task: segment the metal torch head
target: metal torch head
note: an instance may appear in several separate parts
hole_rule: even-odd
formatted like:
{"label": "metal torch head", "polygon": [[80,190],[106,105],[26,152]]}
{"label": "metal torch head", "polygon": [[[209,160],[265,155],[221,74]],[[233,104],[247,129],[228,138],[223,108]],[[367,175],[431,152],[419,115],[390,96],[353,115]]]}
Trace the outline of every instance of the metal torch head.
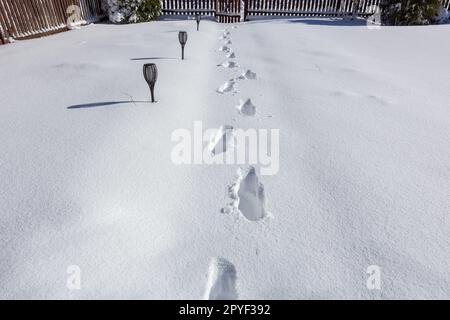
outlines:
{"label": "metal torch head", "polygon": [[187,40],[187,32],[185,31],[180,31],[178,35],[179,41],[182,46],[184,46],[186,44]]}
{"label": "metal torch head", "polygon": [[147,63],[149,64],[144,64],[143,69],[144,78],[149,85],[155,84],[155,83],[157,79],[158,73],[157,69],[156,64],[152,63]]}

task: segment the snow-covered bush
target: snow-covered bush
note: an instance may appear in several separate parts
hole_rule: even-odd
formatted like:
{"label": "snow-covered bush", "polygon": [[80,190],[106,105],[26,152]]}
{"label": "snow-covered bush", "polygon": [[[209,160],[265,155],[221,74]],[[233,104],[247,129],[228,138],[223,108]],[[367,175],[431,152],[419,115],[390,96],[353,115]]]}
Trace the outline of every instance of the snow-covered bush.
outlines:
{"label": "snow-covered bush", "polygon": [[161,7],[160,6],[160,0],[106,0],[108,14],[109,16],[109,20],[114,23],[133,23],[149,21],[156,19],[159,16]]}
{"label": "snow-covered bush", "polygon": [[160,0],[143,0],[138,7],[137,12],[137,16],[138,22],[145,21],[150,21],[154,20],[160,15],[161,11],[161,4]]}
{"label": "snow-covered bush", "polygon": [[381,19],[383,24],[390,25],[421,25],[433,23],[438,11],[441,7],[441,0],[381,0],[380,6],[381,10]]}
{"label": "snow-covered bush", "polygon": [[10,36],[9,35],[6,31],[6,30],[3,29],[1,25],[0,27],[0,39],[1,37],[0,41],[2,40],[7,43],[11,43],[15,42],[14,38],[13,38]]}
{"label": "snow-covered bush", "polygon": [[438,12],[437,16],[434,18],[434,22],[438,24],[442,24],[450,22],[450,11],[443,7],[441,7]]}

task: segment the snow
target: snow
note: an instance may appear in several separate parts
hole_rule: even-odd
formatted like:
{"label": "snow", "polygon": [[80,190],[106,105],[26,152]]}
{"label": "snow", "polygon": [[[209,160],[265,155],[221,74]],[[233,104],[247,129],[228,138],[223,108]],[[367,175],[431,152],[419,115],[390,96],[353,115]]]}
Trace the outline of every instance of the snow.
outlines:
{"label": "snow", "polygon": [[252,80],[255,80],[256,78],[256,73],[251,71],[252,70],[247,70],[241,74],[237,79],[242,80],[248,79]]}
{"label": "snow", "polygon": [[222,63],[217,65],[217,66],[221,66],[225,68],[234,68],[239,67],[238,64],[233,61],[226,61]]}
{"label": "snow", "polygon": [[250,98],[245,100],[240,99],[239,103],[236,107],[240,114],[250,116],[254,116],[256,113],[256,108],[252,103]]}
{"label": "snow", "polygon": [[237,173],[238,177],[236,182],[229,186],[230,203],[220,211],[223,213],[232,213],[241,214],[250,221],[258,221],[263,219],[269,215],[265,208],[266,202],[264,187],[259,181],[256,170],[252,165],[244,172],[240,168]]}
{"label": "snow", "polygon": [[[275,20],[240,23],[224,32],[225,25],[205,20],[197,33],[195,21],[165,21],[132,25],[94,25],[40,39],[21,41],[0,47],[0,298],[79,298],[198,299],[204,297],[236,297],[240,299],[353,298],[361,299],[450,298],[450,216],[450,142],[449,73],[444,70],[450,49],[450,25],[419,27],[385,27],[373,31],[360,23],[313,19]],[[195,121],[202,120],[204,128],[218,128],[232,124],[234,128],[280,129],[280,171],[274,176],[260,176],[257,170],[242,194],[251,210],[259,206],[271,216],[254,222],[239,212],[220,213],[229,200],[228,187],[236,182],[237,165],[175,165],[171,160],[172,132],[180,128],[191,130]],[[148,103],[151,95],[141,73],[143,63],[157,63],[156,104]],[[367,269],[371,264],[381,267],[381,291],[366,288]],[[235,107],[241,99],[250,99],[259,109],[254,117],[241,116]],[[70,265],[81,269],[81,290],[70,290],[66,285]],[[180,29],[190,33],[183,62],[177,36]],[[217,68],[232,51],[239,68]],[[248,70],[259,76],[254,80],[232,80]],[[236,94],[218,94],[217,89],[224,83],[229,85]],[[221,53],[221,34],[233,44]],[[252,187],[262,193],[252,200]]]}
{"label": "snow", "polygon": [[443,7],[441,7],[438,12],[437,16],[435,19],[437,24],[443,24],[449,22],[450,17],[450,13],[449,10]]}
{"label": "snow", "polygon": [[224,45],[220,47],[219,50],[220,51],[226,52],[227,53],[231,52],[230,48],[227,46]]}
{"label": "snow", "polygon": [[235,58],[235,54],[232,52],[230,53],[228,53],[226,57],[226,58],[230,59],[234,59]]}
{"label": "snow", "polygon": [[236,281],[237,277],[236,270],[233,264],[222,257],[213,258],[210,264],[208,279],[208,283],[204,299],[207,300],[233,300],[238,298],[238,294],[236,288]]}
{"label": "snow", "polygon": [[236,91],[235,84],[236,86],[236,80],[234,79],[229,79],[231,80],[227,81],[220,86],[217,90],[217,92],[221,94],[229,92],[231,92],[235,93]]}
{"label": "snow", "polygon": [[212,138],[209,145],[209,152],[213,155],[214,155],[226,152],[228,147],[232,149],[233,145],[231,145],[232,137],[233,127],[229,125],[225,125],[223,126],[222,126],[218,129],[216,134],[211,137]]}

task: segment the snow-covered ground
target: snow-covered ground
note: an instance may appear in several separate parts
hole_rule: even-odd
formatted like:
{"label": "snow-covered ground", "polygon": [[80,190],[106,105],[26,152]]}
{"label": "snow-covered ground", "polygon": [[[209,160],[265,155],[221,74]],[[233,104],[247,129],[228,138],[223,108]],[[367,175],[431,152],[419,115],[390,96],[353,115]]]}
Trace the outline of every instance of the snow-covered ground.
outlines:
{"label": "snow-covered ground", "polygon": [[[345,298],[450,298],[450,75],[448,71],[450,26],[398,27],[370,30],[362,25],[311,19],[258,21],[231,26],[203,20],[197,33],[194,21],[167,21],[134,25],[96,25],[40,39],[0,46],[0,298],[112,298],[165,299],[232,298],[246,299]],[[280,129],[279,173],[265,176],[251,170],[249,176],[237,176],[238,165],[175,165],[171,159],[173,131],[183,128],[193,131],[194,121],[202,121],[204,128],[239,128]],[[155,61],[159,70],[155,104],[146,103],[150,95],[142,74],[142,64]],[[381,290],[368,290],[366,269],[373,264],[381,268]],[[180,60],[179,30],[189,31],[185,62]],[[240,210],[250,210],[248,217],[229,209],[230,194],[241,198]],[[81,271],[80,291],[66,285],[74,271]]]}

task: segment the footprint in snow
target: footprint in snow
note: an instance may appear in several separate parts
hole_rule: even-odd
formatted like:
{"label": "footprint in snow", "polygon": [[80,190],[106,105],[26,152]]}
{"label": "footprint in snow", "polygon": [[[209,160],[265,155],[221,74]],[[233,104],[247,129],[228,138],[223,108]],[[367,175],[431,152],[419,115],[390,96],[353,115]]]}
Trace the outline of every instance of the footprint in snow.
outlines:
{"label": "footprint in snow", "polygon": [[229,197],[233,201],[220,211],[223,213],[231,213],[236,211],[241,213],[245,218],[251,221],[258,221],[264,219],[268,214],[265,208],[266,199],[265,195],[264,186],[260,183],[254,167],[251,165],[247,172],[240,169],[238,172],[238,178],[236,182],[229,187]]}
{"label": "footprint in snow", "polygon": [[235,78],[238,80],[243,80],[247,79],[251,80],[255,80],[257,77],[256,73],[255,73],[250,70],[246,70],[246,71],[242,73],[239,77]]}
{"label": "footprint in snow", "polygon": [[233,42],[229,39],[225,41],[224,44],[225,45],[231,45],[232,43]]}
{"label": "footprint in snow", "polygon": [[223,94],[223,93],[232,92],[236,92],[235,83],[236,85],[236,83],[234,79],[231,79],[220,86],[217,90],[217,92]]}
{"label": "footprint in snow", "polygon": [[254,116],[256,113],[256,108],[252,103],[250,98],[249,98],[245,100],[240,99],[240,101],[238,105],[236,107],[238,110],[240,114],[247,116]]}
{"label": "footprint in snow", "polygon": [[226,58],[230,59],[234,59],[236,56],[234,52],[231,52],[227,54]]}
{"label": "footprint in snow", "polygon": [[231,36],[232,37],[230,33],[224,34],[226,33],[222,34],[219,38],[221,40],[231,40]]}
{"label": "footprint in snow", "polygon": [[226,61],[221,64],[216,65],[218,66],[221,66],[227,68],[235,68],[240,66],[235,62],[233,61]]}
{"label": "footprint in snow", "polygon": [[231,49],[227,46],[222,46],[219,48],[219,52],[220,51],[227,53],[231,52]]}
{"label": "footprint in snow", "polygon": [[210,152],[213,156],[217,155],[221,153],[225,153],[228,149],[233,147],[233,126],[229,125],[223,125],[225,126],[221,126],[217,132],[212,138],[208,146],[208,148]]}
{"label": "footprint in snow", "polygon": [[236,286],[237,274],[235,267],[232,263],[225,259],[220,257],[212,258],[209,269],[207,286],[204,299],[209,300],[236,300],[238,297]]}
{"label": "footprint in snow", "polygon": [[239,184],[238,195],[239,202],[238,207],[239,211],[249,220],[253,221],[257,221],[262,219],[268,215],[265,209],[265,193],[263,185],[259,181],[254,167],[250,167],[248,173],[243,177]]}

